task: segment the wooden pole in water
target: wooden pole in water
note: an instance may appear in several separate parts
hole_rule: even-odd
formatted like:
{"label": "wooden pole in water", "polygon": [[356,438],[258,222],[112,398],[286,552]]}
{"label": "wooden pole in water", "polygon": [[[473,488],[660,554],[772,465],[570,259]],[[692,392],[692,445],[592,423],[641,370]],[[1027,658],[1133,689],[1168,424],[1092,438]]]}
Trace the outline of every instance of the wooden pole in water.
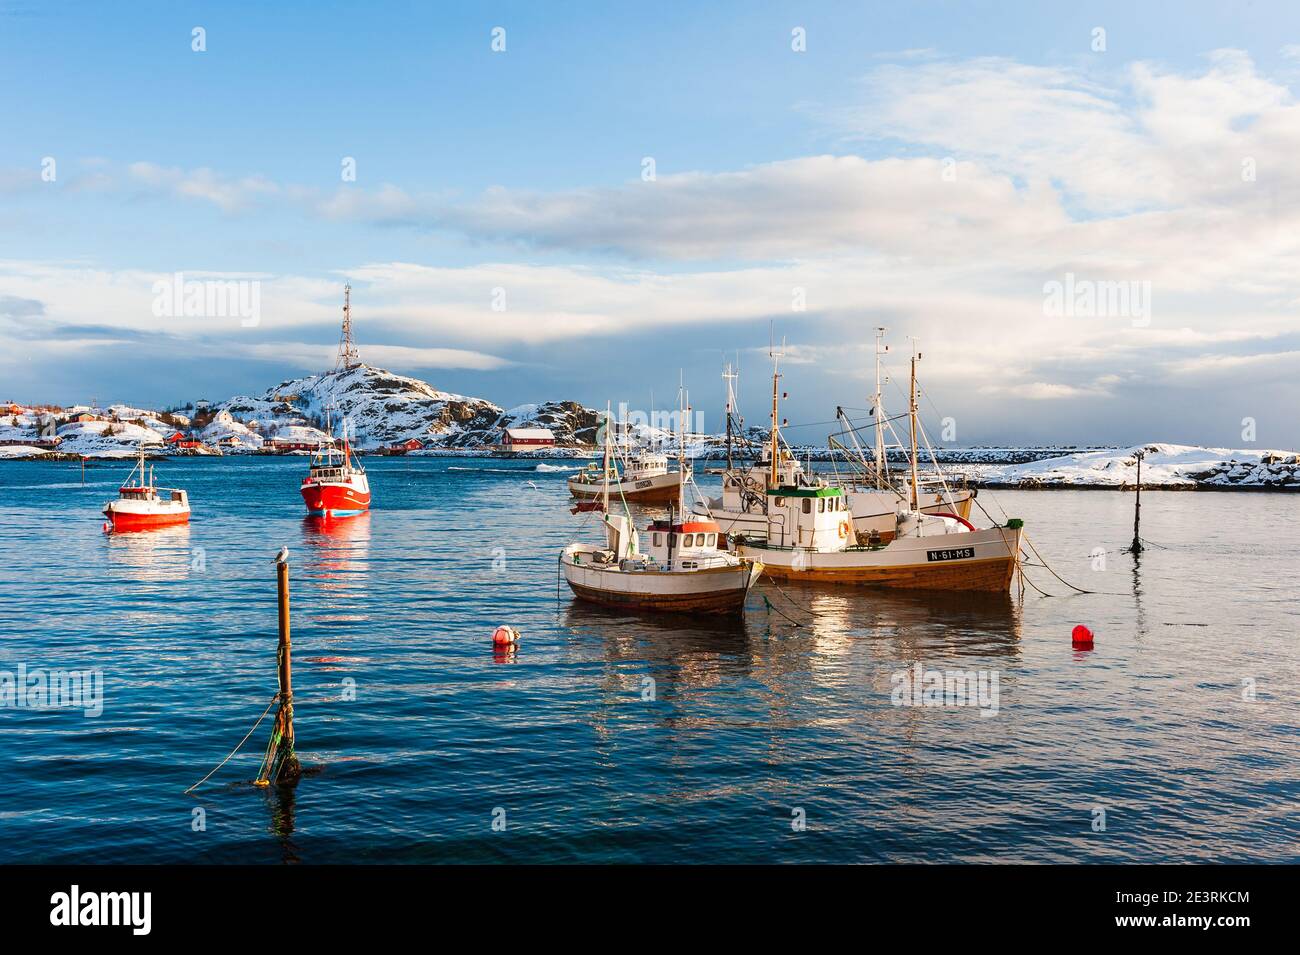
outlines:
{"label": "wooden pole in water", "polygon": [[1144,451],[1136,452],[1137,468],[1134,526],[1134,536],[1129,551],[1135,554],[1141,553],[1144,549],[1140,539],[1140,508],[1141,482],[1141,469]]}
{"label": "wooden pole in water", "polygon": [[271,781],[286,782],[297,778],[301,771],[296,755],[293,721],[293,699],[291,665],[291,619],[289,589],[289,571],[286,547],[276,559],[278,600],[278,646],[277,655],[279,694],[279,703],[271,739],[258,783],[264,786]]}

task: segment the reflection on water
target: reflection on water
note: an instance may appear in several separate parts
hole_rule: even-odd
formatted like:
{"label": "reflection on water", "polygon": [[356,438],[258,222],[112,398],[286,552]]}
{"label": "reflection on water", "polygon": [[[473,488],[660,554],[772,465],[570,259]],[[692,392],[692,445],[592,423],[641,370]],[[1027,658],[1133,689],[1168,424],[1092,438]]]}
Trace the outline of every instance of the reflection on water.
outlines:
{"label": "reflection on water", "polygon": [[316,604],[314,618],[319,623],[357,623],[366,620],[364,602],[367,592],[371,536],[371,511],[338,519],[307,515],[302,520],[302,554],[298,576],[309,581],[320,598]]}
{"label": "reflection on water", "polygon": [[156,581],[183,578],[193,569],[202,573],[205,556],[191,550],[191,527],[187,524],[171,526],[134,531],[105,533],[103,537],[112,567],[126,571],[126,576],[139,581]]}

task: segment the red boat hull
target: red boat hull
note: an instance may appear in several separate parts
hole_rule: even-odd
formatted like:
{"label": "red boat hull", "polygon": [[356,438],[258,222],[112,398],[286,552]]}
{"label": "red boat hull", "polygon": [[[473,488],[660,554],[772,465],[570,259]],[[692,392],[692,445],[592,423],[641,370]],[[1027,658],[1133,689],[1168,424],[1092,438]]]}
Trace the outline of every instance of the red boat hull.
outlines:
{"label": "red boat hull", "polygon": [[112,523],[114,532],[141,530],[184,524],[188,524],[190,516],[188,512],[177,514],[142,514],[123,512],[115,512],[111,509],[106,509],[104,513]]}
{"label": "red boat hull", "polygon": [[367,492],[361,492],[347,484],[304,484],[300,489],[309,514],[324,516],[343,516],[362,513],[369,509],[371,495]]}

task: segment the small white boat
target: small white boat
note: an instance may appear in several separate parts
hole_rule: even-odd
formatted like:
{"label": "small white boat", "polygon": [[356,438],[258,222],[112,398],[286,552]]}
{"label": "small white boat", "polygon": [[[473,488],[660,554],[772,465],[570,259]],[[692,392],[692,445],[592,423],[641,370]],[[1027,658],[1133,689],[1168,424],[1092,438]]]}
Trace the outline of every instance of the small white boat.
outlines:
{"label": "small white boat", "polygon": [[[562,574],[576,596],[584,601],[635,611],[730,614],[742,613],[748,593],[763,571],[763,562],[727,552],[725,537],[714,520],[693,517],[684,509],[684,486],[679,485],[676,502],[670,506],[668,519],[648,525],[649,545],[644,551],[630,514],[610,514],[611,485],[606,482],[599,506],[607,539],[603,546],[573,542],[559,556]],[[606,469],[610,462],[610,447],[607,433],[604,460]]]}
{"label": "small white boat", "polygon": [[608,484],[611,496],[642,504],[667,504],[676,501],[684,481],[689,479],[689,467],[670,472],[667,455],[656,451],[634,450],[625,455],[621,472],[613,457],[603,465],[593,463],[568,479],[568,485],[571,495],[582,500],[594,500],[602,497]]}

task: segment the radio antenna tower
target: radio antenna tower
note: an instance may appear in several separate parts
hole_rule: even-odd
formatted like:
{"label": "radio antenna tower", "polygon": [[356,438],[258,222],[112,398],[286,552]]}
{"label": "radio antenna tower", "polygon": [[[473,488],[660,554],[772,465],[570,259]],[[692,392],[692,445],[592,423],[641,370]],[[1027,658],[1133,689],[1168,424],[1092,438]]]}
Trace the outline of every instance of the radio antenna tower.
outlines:
{"label": "radio antenna tower", "polygon": [[345,289],[345,300],[343,308],[343,318],[341,335],[336,363],[335,371],[348,370],[360,364],[359,356],[352,334],[352,324],[350,308],[350,284],[346,284]]}

